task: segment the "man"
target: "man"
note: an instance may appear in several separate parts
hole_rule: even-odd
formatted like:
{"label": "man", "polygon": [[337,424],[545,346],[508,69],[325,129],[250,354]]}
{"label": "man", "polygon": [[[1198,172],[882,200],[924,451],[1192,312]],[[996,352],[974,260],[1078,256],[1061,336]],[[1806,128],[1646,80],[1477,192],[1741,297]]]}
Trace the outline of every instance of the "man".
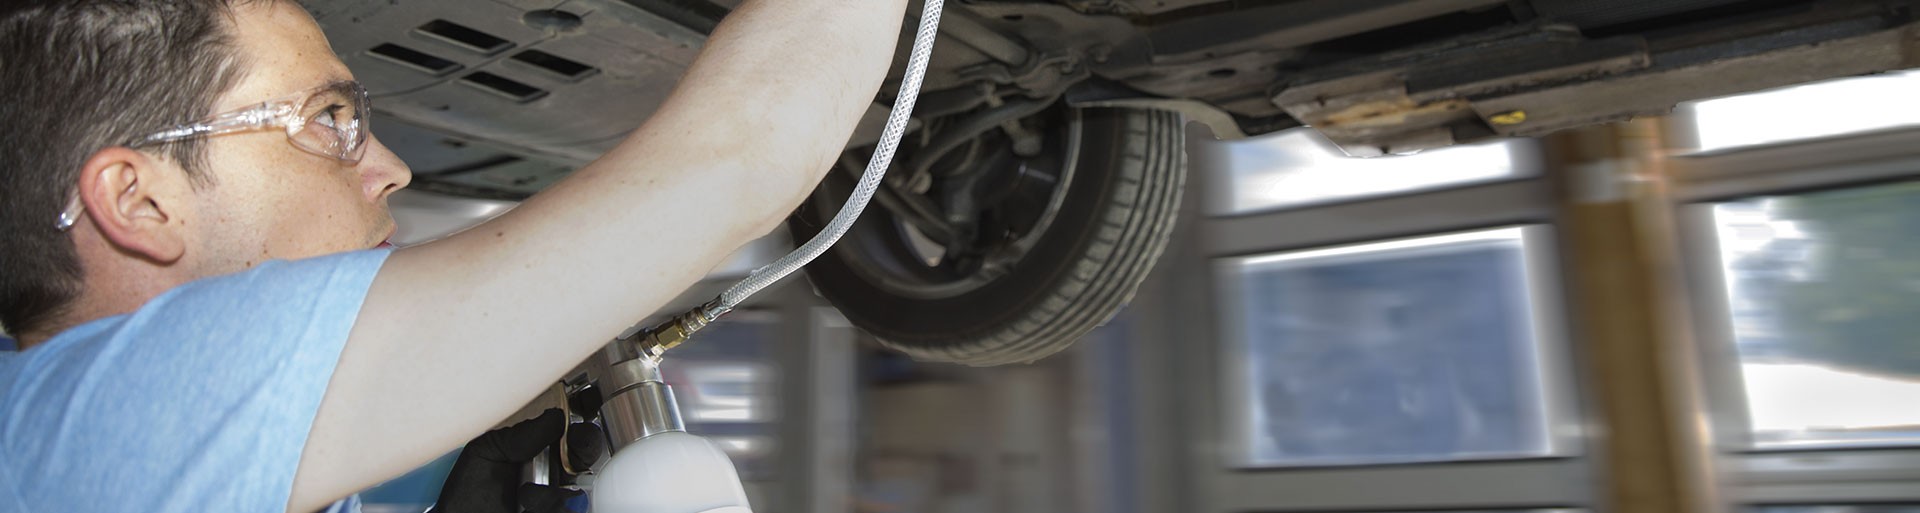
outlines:
{"label": "man", "polygon": [[745,2],[720,26],[672,96],[619,147],[504,216],[447,239],[396,251],[376,249],[394,230],[385,199],[409,182],[407,166],[365,132],[365,96],[304,10],[286,0],[14,0],[0,15],[0,233],[0,321],[24,349],[0,355],[0,511],[312,511],[441,455],[511,413],[644,312],[653,311],[739,246],[773,229],[823,175],[880,85],[902,21],[905,0],[769,0]]}

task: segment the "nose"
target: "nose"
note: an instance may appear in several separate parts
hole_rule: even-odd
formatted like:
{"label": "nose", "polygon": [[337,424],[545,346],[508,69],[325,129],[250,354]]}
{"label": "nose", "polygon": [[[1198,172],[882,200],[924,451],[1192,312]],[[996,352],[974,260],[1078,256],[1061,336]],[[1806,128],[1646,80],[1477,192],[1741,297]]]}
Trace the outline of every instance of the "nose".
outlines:
{"label": "nose", "polygon": [[364,155],[357,168],[361,176],[363,189],[370,201],[381,202],[394,192],[404,188],[410,184],[412,176],[410,168],[395,154],[376,139],[369,135]]}

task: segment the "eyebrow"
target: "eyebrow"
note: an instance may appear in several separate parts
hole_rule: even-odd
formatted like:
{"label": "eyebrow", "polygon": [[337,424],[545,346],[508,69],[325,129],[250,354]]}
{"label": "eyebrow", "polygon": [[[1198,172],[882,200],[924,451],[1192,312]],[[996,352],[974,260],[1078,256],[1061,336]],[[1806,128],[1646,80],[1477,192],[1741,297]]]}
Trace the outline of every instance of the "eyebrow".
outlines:
{"label": "eyebrow", "polygon": [[300,90],[306,90],[326,86],[331,86],[346,83],[355,82],[354,78],[348,75],[329,73],[323,77],[319,82],[311,84]]}
{"label": "eyebrow", "polygon": [[253,104],[274,99],[283,98],[287,96],[329,87],[356,82],[353,78],[344,78],[340,75],[330,73],[315,81],[307,82],[302,85],[276,95],[271,95],[267,98],[257,99]]}

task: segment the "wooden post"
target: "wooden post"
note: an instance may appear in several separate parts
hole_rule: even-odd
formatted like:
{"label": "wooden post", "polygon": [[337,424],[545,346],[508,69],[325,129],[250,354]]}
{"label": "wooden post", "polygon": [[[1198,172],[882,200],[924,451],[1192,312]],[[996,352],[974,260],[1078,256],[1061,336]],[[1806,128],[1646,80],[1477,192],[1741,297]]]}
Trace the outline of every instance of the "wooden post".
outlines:
{"label": "wooden post", "polygon": [[1686,316],[1686,291],[1676,239],[1673,202],[1663,156],[1670,140],[1659,118],[1570,130],[1547,138],[1546,153],[1560,202],[1559,215],[1568,280],[1576,350],[1593,420],[1589,453],[1597,468],[1596,507],[1615,513],[1708,513],[1724,508],[1716,492],[1711,449],[1702,400],[1698,353]]}

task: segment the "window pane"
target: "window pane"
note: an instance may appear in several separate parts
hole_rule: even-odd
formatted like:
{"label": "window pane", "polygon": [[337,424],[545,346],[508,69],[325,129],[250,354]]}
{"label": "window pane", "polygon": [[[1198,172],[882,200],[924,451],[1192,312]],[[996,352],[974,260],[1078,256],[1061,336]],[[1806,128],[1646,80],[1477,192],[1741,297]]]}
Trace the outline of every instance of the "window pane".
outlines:
{"label": "window pane", "polygon": [[1217,141],[1205,136],[1193,137],[1193,153],[1204,154],[1195,160],[1204,163],[1204,172],[1218,173],[1207,199],[1210,214],[1226,215],[1409,192],[1535,174],[1531,142],[1508,140],[1429,150],[1413,154],[1365,158],[1350,157],[1311,128],[1299,128],[1237,141]]}
{"label": "window pane", "polygon": [[1731,325],[1739,356],[1754,444],[1761,448],[1818,445],[1878,445],[1920,442],[1920,410],[1913,407],[1920,394],[1920,272],[1920,183],[1905,184],[1753,199],[1719,204],[1713,208],[1727,289]]}
{"label": "window pane", "polygon": [[749,311],[750,315],[737,315],[711,325],[703,330],[698,341],[676,348],[660,366],[665,379],[672,385],[688,431],[710,439],[732,458],[743,480],[747,482],[750,495],[778,479],[777,470],[779,452],[775,442],[778,431],[776,365],[775,347],[784,341],[778,337],[778,316]]}
{"label": "window pane", "polygon": [[1908,71],[1829,81],[1693,103],[1701,152],[1821,137],[1920,124],[1920,97],[1912,93],[1920,88],[1920,72]]}
{"label": "window pane", "polygon": [[1533,312],[1535,304],[1527,270],[1527,228],[1510,228],[1233,260],[1227,269],[1240,347],[1246,352],[1230,358],[1245,376],[1244,462],[1254,466],[1341,465],[1541,456],[1550,454]]}

